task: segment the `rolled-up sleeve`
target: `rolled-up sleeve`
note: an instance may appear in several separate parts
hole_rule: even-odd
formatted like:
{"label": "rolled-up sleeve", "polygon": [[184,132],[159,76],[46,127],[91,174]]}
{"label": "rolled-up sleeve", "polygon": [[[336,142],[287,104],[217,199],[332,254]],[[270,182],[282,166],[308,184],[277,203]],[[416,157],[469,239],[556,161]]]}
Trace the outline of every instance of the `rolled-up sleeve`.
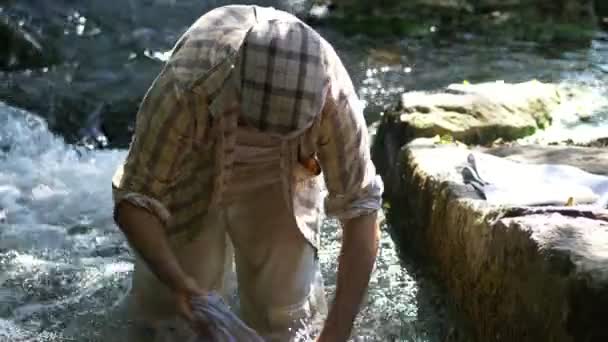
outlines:
{"label": "rolled-up sleeve", "polygon": [[327,215],[341,220],[345,220],[369,214],[381,209],[384,186],[371,159],[368,132],[366,123],[363,113],[363,107],[356,94],[350,80],[340,62],[337,67],[337,75],[333,77],[322,116],[319,141],[319,156],[328,192],[325,202],[325,210]]}
{"label": "rolled-up sleeve", "polygon": [[171,216],[167,203],[169,191],[178,178],[181,163],[192,147],[195,125],[195,115],[190,104],[191,100],[175,75],[170,65],[166,65],[154,81],[143,99],[137,115],[135,132],[124,163],[118,167],[112,180],[113,198],[116,206],[122,201],[128,201],[135,205],[146,209],[155,215],[166,225]]}

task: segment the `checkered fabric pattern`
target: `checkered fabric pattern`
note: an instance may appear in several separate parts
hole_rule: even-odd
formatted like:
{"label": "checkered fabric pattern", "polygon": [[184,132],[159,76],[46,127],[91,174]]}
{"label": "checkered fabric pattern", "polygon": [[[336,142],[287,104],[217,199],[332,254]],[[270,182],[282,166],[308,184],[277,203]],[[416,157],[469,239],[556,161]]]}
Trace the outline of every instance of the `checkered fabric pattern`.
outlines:
{"label": "checkered fabric pattern", "polygon": [[242,107],[246,109],[242,114],[247,122],[260,130],[286,134],[307,127],[321,111],[325,97],[326,86],[328,82],[327,67],[322,57],[321,41],[317,33],[303,23],[290,20],[274,19],[257,23],[248,34],[242,48],[240,64],[241,100]]}
{"label": "checkered fabric pattern", "polygon": [[[367,128],[362,107],[348,73],[330,44],[304,23],[286,12],[255,6],[230,5],[212,10],[197,20],[176,43],[171,57],[144,97],[137,115],[135,133],[124,164],[119,167],[113,179],[114,202],[127,200],[154,213],[171,229],[190,229],[200,224],[215,196],[230,182],[239,182],[228,175],[235,160],[237,126],[242,123],[256,128],[269,136],[291,139],[304,133],[300,148],[306,155],[317,154],[326,188],[325,209],[327,215],[341,219],[348,219],[381,209],[382,182],[371,160]],[[316,187],[292,191],[296,222],[315,222],[319,192]],[[281,152],[281,158],[293,158]]]}

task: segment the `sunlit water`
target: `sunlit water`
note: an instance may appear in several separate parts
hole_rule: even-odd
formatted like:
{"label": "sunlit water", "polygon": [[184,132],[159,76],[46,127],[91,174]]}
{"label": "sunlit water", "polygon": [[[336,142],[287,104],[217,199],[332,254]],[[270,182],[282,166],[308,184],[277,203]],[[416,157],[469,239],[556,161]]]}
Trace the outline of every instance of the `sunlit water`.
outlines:
{"label": "sunlit water", "polygon": [[[125,330],[128,319],[122,315],[121,303],[129,288],[132,257],[127,245],[111,219],[111,197],[109,180],[116,166],[124,156],[125,151],[90,151],[67,145],[59,138],[49,132],[44,121],[34,115],[0,104],[0,204],[2,219],[0,226],[0,341],[100,341],[117,340]],[[439,335],[448,325],[443,313],[427,303],[421,308],[419,301],[433,300],[434,296],[427,293],[420,294],[421,285],[401,264],[386,229],[383,233],[381,254],[372,281],[366,305],[359,318],[354,335],[363,340],[439,341]],[[339,246],[336,225],[328,221],[323,232],[324,247],[320,255],[329,298],[333,295]],[[422,292],[431,290],[426,285]]]}

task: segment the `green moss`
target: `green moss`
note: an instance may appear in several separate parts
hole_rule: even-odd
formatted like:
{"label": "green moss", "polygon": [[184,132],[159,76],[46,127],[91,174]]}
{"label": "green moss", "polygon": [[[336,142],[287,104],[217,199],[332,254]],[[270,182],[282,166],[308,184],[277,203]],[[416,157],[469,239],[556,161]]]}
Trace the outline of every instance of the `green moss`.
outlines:
{"label": "green moss", "polygon": [[518,137],[514,139],[514,140],[535,134],[537,130],[538,129],[532,126],[528,126],[522,130],[522,132],[521,136]]}
{"label": "green moss", "polygon": [[455,138],[452,135],[448,134],[444,134],[440,136],[440,139],[439,143],[442,144],[450,144],[455,142]]}
{"label": "green moss", "polygon": [[589,25],[577,25],[568,23],[562,24],[553,24],[553,39],[560,42],[566,42],[570,41],[575,42],[583,40],[591,40],[593,37],[595,31],[593,26]]}
{"label": "green moss", "polygon": [[552,122],[552,118],[550,114],[550,109],[546,105],[546,104],[540,101],[530,103],[530,110],[532,114],[539,129],[544,129],[550,126]]}
{"label": "green moss", "polygon": [[[457,10],[424,6],[399,5],[391,10],[387,9],[380,11],[371,6],[363,7],[350,7],[339,14],[330,16],[328,20],[333,27],[347,34],[365,34],[373,37],[402,36],[424,38],[431,38],[437,36],[451,35],[457,32],[470,32],[488,36],[495,40],[511,40],[532,41],[544,43],[588,43],[592,37],[596,27],[595,23],[588,22],[562,22],[544,13],[539,13],[533,9],[525,9],[509,12],[503,12],[503,18],[498,18],[491,15],[471,13],[464,10]],[[430,30],[433,26],[437,30]]]}

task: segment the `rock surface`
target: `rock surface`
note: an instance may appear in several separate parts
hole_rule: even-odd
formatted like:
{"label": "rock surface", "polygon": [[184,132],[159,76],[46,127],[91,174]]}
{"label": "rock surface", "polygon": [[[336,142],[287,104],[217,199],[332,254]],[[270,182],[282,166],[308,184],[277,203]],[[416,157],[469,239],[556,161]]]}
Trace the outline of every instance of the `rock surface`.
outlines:
{"label": "rock surface", "polygon": [[485,144],[499,138],[514,140],[533,133],[536,129],[545,127],[551,120],[551,110],[560,103],[560,89],[554,85],[533,81],[523,83],[513,84],[494,82],[476,84],[449,85],[444,92],[411,92],[403,94],[397,112],[393,114],[411,133],[411,137],[429,137],[437,135],[450,135],[456,139],[466,143]]}
{"label": "rock surface", "polygon": [[[597,208],[586,210],[575,207],[543,208],[543,210],[515,209],[489,205],[471,186],[464,184],[459,169],[471,151],[466,147],[449,144],[438,145],[429,139],[417,139],[403,149],[398,169],[401,176],[386,187],[399,190],[390,194],[391,206],[390,219],[403,248],[412,250],[431,261],[455,303],[468,317],[479,341],[607,341],[608,332],[605,328],[605,319],[608,315],[608,212]],[[560,161],[592,170],[606,162],[602,155],[561,159],[555,149],[523,149],[527,154],[515,149],[510,151],[496,150],[490,152],[530,162]]]}
{"label": "rock surface", "polygon": [[556,164],[560,163],[568,165],[574,165],[591,173],[603,175],[608,175],[608,152],[607,148],[595,147],[555,146],[521,145],[515,145],[513,146],[501,146],[490,148],[481,148],[482,151],[500,157],[505,157],[512,160],[540,164],[545,163],[552,164]]}
{"label": "rock surface", "polygon": [[414,139],[445,135],[467,144],[489,145],[496,140],[511,141],[533,134],[536,130],[546,127],[551,121],[551,113],[583,93],[581,90],[535,81],[519,83],[492,82],[476,84],[453,84],[444,89],[432,92],[411,92],[403,94],[397,109],[385,115],[378,127],[374,152],[374,160],[381,172],[388,173],[394,168],[396,156],[401,146]]}
{"label": "rock surface", "polygon": [[2,51],[0,51],[0,69],[5,70],[12,70],[31,67],[38,67],[47,66],[55,62],[55,57],[51,51],[39,41],[37,37],[21,25],[0,12],[0,38],[4,45]]}

